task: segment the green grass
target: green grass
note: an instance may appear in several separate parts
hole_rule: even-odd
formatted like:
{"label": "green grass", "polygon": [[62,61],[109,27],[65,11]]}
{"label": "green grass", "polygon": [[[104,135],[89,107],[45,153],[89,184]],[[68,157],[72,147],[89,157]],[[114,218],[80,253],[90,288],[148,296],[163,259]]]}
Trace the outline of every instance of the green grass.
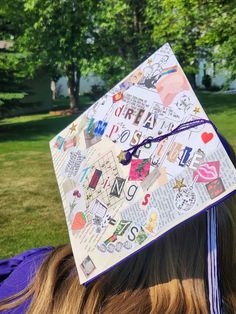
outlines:
{"label": "green grass", "polygon": [[27,96],[27,94],[23,92],[20,92],[16,93],[0,93],[0,99],[5,100],[19,99],[23,99],[26,94]]}
{"label": "green grass", "polygon": [[58,245],[67,242],[68,240],[64,215],[51,160],[49,149],[48,142],[53,136],[73,120],[76,116],[54,117],[44,114],[1,120],[0,129],[0,219],[1,230],[0,237],[0,257],[5,257],[13,255],[30,248],[46,245]]}
{"label": "green grass", "polygon": [[[38,115],[24,116],[15,118],[11,118],[0,121],[0,224],[1,228],[0,237],[0,258],[11,256],[28,249],[45,245],[57,245],[69,242],[64,215],[55,177],[48,144],[49,140],[68,124],[76,118],[76,116],[55,117],[47,114],[36,114]],[[200,101],[219,130],[229,141],[236,151],[236,138],[235,134],[236,114],[236,95],[227,95],[204,93],[198,93]]]}
{"label": "green grass", "polygon": [[[62,110],[70,108],[69,107],[69,101],[68,97],[59,97],[59,98],[53,101],[53,104],[52,111]],[[87,109],[93,102],[92,100],[91,102],[91,97],[88,95],[82,95],[79,97],[80,103],[79,107],[81,111],[83,111]]]}

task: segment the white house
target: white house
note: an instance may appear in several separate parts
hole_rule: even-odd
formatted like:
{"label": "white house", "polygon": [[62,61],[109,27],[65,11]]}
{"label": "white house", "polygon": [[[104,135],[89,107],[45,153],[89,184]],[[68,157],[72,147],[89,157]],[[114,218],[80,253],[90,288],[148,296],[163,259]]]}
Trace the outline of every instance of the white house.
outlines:
{"label": "white house", "polygon": [[[197,87],[204,88],[204,86],[202,83],[203,76],[206,74],[210,75],[210,76],[212,80],[212,86],[222,87],[226,82],[228,74],[226,70],[216,70],[214,65],[207,63],[204,59],[199,61],[199,70],[195,77],[196,77],[196,83]],[[97,76],[92,73],[91,73],[85,78],[86,77],[81,77],[80,84],[80,93],[81,95],[85,93],[90,92],[93,85],[104,85],[104,81],[98,76]],[[67,78],[63,76],[57,81],[56,85],[57,91],[57,95],[68,96],[67,79]],[[235,80],[230,83],[229,88],[231,90],[236,90],[236,80]]]}
{"label": "white house", "polygon": [[[204,87],[202,83],[203,76],[206,74],[210,75],[210,76],[212,80],[212,86],[222,87],[226,82],[228,74],[226,70],[217,70],[213,63],[211,64],[207,63],[203,58],[199,63],[199,70],[197,74],[196,75],[196,85],[199,87]],[[235,80],[230,83],[229,88],[231,90],[236,90],[236,80]]]}
{"label": "white house", "polygon": [[[104,81],[100,78],[92,73],[91,73],[86,77],[81,77],[80,82],[80,92],[81,96],[82,94],[90,92],[93,85],[100,85],[100,86],[104,85]],[[67,78],[63,76],[58,80],[56,84],[57,94],[59,96],[68,96]]]}

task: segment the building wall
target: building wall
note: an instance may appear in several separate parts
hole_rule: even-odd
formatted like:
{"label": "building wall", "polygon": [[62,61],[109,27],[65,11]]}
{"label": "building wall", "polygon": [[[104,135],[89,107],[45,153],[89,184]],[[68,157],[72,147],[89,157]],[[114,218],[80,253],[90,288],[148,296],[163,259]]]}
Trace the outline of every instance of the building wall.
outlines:
{"label": "building wall", "polygon": [[[91,72],[85,79],[85,77],[81,77],[80,82],[80,95],[90,92],[93,85],[104,85],[104,83],[102,79],[95,75],[94,76]],[[56,84],[57,92],[58,96],[68,96],[67,79],[67,78],[63,76],[58,80]]]}
{"label": "building wall", "polygon": [[[214,68],[213,64],[207,64],[205,60],[200,60],[199,65],[199,70],[195,77],[196,79],[196,83],[197,87],[205,88],[204,87],[203,83],[202,85],[202,80],[204,75],[204,71],[206,74],[210,75],[212,79],[212,86],[222,87],[226,82],[227,78],[227,71],[225,70],[214,70]],[[90,92],[93,85],[104,85],[104,81],[99,77],[91,73],[85,78],[86,77],[81,77],[80,82],[80,93],[81,95],[85,93]],[[58,92],[58,95],[67,96],[68,96],[67,79],[66,77],[61,77],[56,84]],[[230,89],[236,89],[236,80],[235,80],[230,83],[229,88]]]}
{"label": "building wall", "polygon": [[[221,87],[226,83],[227,77],[227,71],[225,70],[220,70],[214,69],[214,65],[212,64],[207,63],[205,60],[200,60],[199,65],[199,71],[196,76],[196,83],[198,87],[204,87],[202,83],[203,75],[204,77],[204,72],[212,77],[212,85],[215,86]],[[229,86],[230,89],[236,89],[236,80],[235,80],[231,82]]]}

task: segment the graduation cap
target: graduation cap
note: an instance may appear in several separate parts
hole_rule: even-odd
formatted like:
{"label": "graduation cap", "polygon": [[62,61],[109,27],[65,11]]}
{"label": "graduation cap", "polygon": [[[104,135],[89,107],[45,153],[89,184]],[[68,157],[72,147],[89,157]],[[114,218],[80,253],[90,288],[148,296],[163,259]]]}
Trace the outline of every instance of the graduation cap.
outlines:
{"label": "graduation cap", "polygon": [[132,72],[51,140],[50,145],[54,167],[62,199],[71,242],[81,284],[89,282],[120,262],[143,248],[177,225],[204,210],[212,207],[234,191],[236,187],[236,172],[221,142],[214,126],[207,116],[192,89],[169,44],[165,44]]}

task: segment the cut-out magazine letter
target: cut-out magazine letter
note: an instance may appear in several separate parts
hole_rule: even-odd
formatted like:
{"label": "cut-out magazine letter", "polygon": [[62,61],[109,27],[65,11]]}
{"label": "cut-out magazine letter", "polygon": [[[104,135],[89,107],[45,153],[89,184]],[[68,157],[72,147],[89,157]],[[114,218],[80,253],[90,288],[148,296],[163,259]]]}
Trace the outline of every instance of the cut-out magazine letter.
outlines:
{"label": "cut-out magazine letter", "polygon": [[50,141],[50,145],[54,167],[64,207],[71,242],[81,284],[93,279],[129,256],[143,248],[177,225],[223,199],[236,189],[236,172],[214,128],[208,123],[193,127],[180,133],[171,135],[159,142],[150,142],[137,149],[130,162],[126,166],[120,162],[124,157],[124,151],[140,143],[147,138],[153,138],[170,132],[181,124],[190,121],[208,118],[192,89],[169,44],[165,44],[73,122]]}

